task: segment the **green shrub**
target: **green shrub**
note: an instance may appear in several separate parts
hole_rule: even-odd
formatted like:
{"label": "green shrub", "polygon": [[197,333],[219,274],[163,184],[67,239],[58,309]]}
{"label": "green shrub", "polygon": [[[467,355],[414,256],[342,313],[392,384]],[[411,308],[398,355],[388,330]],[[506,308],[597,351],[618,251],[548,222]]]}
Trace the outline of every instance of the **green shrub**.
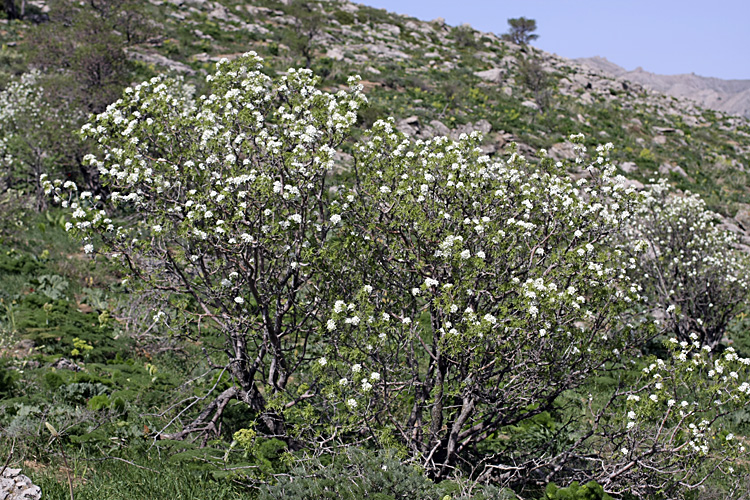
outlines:
{"label": "green shrub", "polygon": [[477,486],[470,498],[462,494],[462,485],[454,482],[434,483],[416,466],[403,463],[393,450],[382,450],[378,452],[357,448],[349,448],[345,454],[332,458],[326,466],[319,460],[302,461],[287,475],[280,476],[277,483],[261,487],[258,500],[316,500],[320,499],[359,500],[365,498],[376,500],[449,499],[471,498],[472,500],[514,498],[497,488]]}
{"label": "green shrub", "polygon": [[6,364],[0,360],[0,399],[2,399],[13,395],[16,383],[17,376],[15,372],[8,369]]}
{"label": "green shrub", "polygon": [[593,481],[582,486],[577,482],[573,482],[569,487],[561,488],[553,483],[549,484],[546,489],[545,494],[540,500],[613,500],[611,496],[604,492],[603,487]]}
{"label": "green shrub", "polygon": [[345,25],[349,25],[354,24],[356,19],[353,13],[340,10],[336,10],[333,14],[335,18],[340,24]]}

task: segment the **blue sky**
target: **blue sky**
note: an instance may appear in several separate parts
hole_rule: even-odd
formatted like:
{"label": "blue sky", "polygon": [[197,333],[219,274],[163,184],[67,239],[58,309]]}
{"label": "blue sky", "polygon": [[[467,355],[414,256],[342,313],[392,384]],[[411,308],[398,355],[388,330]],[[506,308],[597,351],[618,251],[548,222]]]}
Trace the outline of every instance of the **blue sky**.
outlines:
{"label": "blue sky", "polygon": [[537,20],[539,38],[533,44],[546,51],[570,58],[600,55],[629,70],[640,66],[649,71],[662,74],[693,73],[727,79],[750,79],[750,0],[379,0],[356,0],[371,6],[427,20],[443,17],[449,25],[471,24],[475,29],[501,34],[507,31],[507,18],[523,16]]}

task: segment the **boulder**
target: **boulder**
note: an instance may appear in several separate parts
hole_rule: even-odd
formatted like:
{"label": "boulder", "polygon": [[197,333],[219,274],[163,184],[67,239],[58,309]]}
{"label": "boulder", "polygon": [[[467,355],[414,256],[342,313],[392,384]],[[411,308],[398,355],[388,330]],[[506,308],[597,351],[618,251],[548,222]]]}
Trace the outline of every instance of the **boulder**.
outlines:
{"label": "boulder", "polygon": [[750,205],[742,204],[733,219],[744,229],[750,231]]}
{"label": "boulder", "polygon": [[474,123],[469,123],[462,125],[457,126],[454,130],[450,131],[449,135],[452,139],[456,140],[463,134],[469,135],[476,130],[484,135],[488,134],[491,130],[491,125],[485,118]]}
{"label": "boulder", "polygon": [[21,473],[21,469],[17,469],[6,467],[3,471],[0,481],[0,499],[5,500],[40,500],[43,496],[40,488],[32,483],[31,479]]}
{"label": "boulder", "polygon": [[622,171],[626,173],[631,173],[635,172],[638,168],[636,163],[632,162],[624,162],[619,165],[619,166]]}
{"label": "boulder", "polygon": [[726,231],[736,234],[740,235],[744,235],[744,231],[738,226],[731,221],[731,219],[725,219],[722,223],[717,226]]}
{"label": "boulder", "polygon": [[498,150],[497,146],[494,144],[485,144],[487,145],[483,145],[479,146],[482,153],[482,154],[487,155],[494,155]]}
{"label": "boulder", "polygon": [[336,47],[332,47],[328,49],[326,53],[326,57],[338,61],[342,61],[344,58],[344,54],[342,50],[340,48]]}
{"label": "boulder", "polygon": [[447,126],[438,120],[432,120],[429,125],[437,136],[450,136],[451,130]]}
{"label": "boulder", "polygon": [[492,68],[492,69],[476,72],[475,71],[474,75],[486,81],[494,83],[499,83],[503,82],[506,74],[506,70],[502,68]]}
{"label": "boulder", "polygon": [[126,48],[125,50],[126,54],[129,59],[143,62],[147,64],[152,64],[156,66],[161,66],[174,71],[191,75],[195,74],[194,70],[188,66],[180,62],[172,60],[160,54],[152,52],[144,52],[131,48]]}
{"label": "boulder", "polygon": [[628,188],[632,188],[638,190],[640,190],[644,188],[644,187],[643,183],[637,180],[629,179],[625,179],[622,181],[622,185],[627,189]]}
{"label": "boulder", "polygon": [[504,131],[500,131],[496,137],[496,142],[498,149],[502,149],[507,144],[514,141],[515,139],[513,135]]}
{"label": "boulder", "polygon": [[410,59],[409,55],[400,50],[392,48],[383,43],[378,43],[376,44],[367,44],[364,46],[367,51],[379,57],[386,59]]}
{"label": "boulder", "polygon": [[553,159],[558,161],[565,160],[571,160],[575,158],[576,154],[573,148],[573,144],[569,142],[559,142],[551,146],[548,151],[548,155]]}
{"label": "boulder", "polygon": [[420,129],[419,124],[419,118],[416,116],[411,116],[396,122],[396,129],[404,134],[408,136],[416,136]]}
{"label": "boulder", "polygon": [[74,362],[66,358],[63,357],[58,359],[58,360],[51,364],[51,367],[57,369],[62,369],[74,371],[79,371],[83,369],[80,366]]}
{"label": "boulder", "polygon": [[686,178],[688,177],[687,173],[685,172],[683,168],[677,165],[673,165],[668,163],[663,163],[659,168],[659,173],[663,175],[668,175],[674,173]]}
{"label": "boulder", "polygon": [[684,131],[683,133],[682,130],[670,127],[653,127],[654,131],[662,135],[667,134],[674,134],[682,136],[684,135]]}
{"label": "boulder", "polygon": [[400,35],[401,31],[401,30],[398,26],[390,24],[384,23],[385,24],[381,24],[377,25],[378,30],[382,32],[387,32],[394,36],[394,37],[398,37]]}

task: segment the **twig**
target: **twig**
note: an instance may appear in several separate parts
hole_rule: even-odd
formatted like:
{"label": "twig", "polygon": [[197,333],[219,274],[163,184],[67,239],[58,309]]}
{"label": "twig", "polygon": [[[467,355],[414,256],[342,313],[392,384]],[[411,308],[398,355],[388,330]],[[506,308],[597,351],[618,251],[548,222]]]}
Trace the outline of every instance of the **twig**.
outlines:
{"label": "twig", "polygon": [[69,487],[70,497],[71,500],[74,500],[73,486],[68,465],[66,454],[65,454],[61,439],[61,435],[49,422],[45,421],[45,425],[51,434],[52,436],[52,441],[57,440],[63,459],[64,465]]}
{"label": "twig", "polygon": [[0,471],[0,477],[2,477],[12,458],[14,451],[15,443],[16,439],[14,436],[12,443],[10,452],[8,456],[3,467]]}

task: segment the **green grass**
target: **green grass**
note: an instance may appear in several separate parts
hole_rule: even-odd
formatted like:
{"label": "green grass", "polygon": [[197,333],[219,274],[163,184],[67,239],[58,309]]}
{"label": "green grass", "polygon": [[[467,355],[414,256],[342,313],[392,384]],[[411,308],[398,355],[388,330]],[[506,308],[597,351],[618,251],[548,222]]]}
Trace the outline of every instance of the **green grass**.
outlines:
{"label": "green grass", "polygon": [[[81,459],[75,463],[77,475],[74,482],[74,494],[76,500],[109,500],[156,499],[225,500],[248,499],[253,497],[246,487],[228,480],[216,480],[210,473],[192,470],[181,465],[166,464],[158,460],[133,465],[117,460],[112,459],[86,462]],[[30,477],[42,488],[46,500],[70,500],[70,494],[64,471],[59,468],[46,468]]]}

